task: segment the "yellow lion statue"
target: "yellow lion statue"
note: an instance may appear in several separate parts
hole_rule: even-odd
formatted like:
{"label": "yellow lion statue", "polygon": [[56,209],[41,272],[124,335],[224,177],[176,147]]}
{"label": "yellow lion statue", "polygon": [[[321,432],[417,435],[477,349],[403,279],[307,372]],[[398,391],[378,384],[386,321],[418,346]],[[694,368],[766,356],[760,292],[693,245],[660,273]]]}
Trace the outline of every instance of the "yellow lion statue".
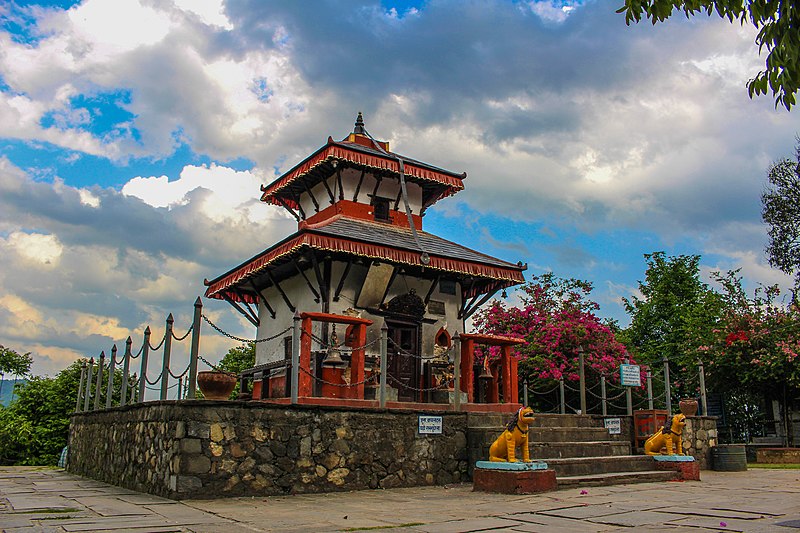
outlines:
{"label": "yellow lion statue", "polygon": [[495,462],[517,462],[516,453],[516,448],[521,446],[522,452],[522,460],[525,462],[530,462],[530,454],[528,446],[528,429],[530,424],[535,420],[533,410],[529,407],[524,407],[519,409],[515,417],[509,423],[505,431],[492,444],[489,451],[490,461]]}
{"label": "yellow lion statue", "polygon": [[[665,426],[660,430],[648,438],[644,445],[644,450],[647,455],[683,455],[682,444],[682,432],[685,425],[685,415],[678,414],[672,417],[671,427]],[[661,451],[665,448],[666,452]]]}

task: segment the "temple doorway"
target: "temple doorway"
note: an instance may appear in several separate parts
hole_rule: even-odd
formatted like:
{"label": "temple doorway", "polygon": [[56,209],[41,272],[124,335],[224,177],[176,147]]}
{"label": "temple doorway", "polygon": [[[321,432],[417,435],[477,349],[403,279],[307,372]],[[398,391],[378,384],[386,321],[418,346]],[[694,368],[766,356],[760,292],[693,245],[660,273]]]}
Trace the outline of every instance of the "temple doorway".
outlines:
{"label": "temple doorway", "polygon": [[388,358],[387,362],[388,384],[393,387],[398,389],[398,400],[410,402],[419,400],[416,389],[419,382],[420,341],[419,337],[420,329],[419,325],[406,323],[387,321],[388,333]]}

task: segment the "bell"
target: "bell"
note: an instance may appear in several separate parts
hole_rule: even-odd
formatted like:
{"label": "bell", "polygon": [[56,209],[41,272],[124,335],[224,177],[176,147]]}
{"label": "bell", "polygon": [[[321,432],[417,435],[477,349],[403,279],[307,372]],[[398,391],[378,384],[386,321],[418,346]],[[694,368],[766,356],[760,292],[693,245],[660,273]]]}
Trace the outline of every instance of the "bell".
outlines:
{"label": "bell", "polygon": [[494,379],[494,377],[490,371],[489,369],[488,360],[488,355],[484,360],[483,369],[482,373],[477,377],[480,379],[485,379],[489,380]]}
{"label": "bell", "polygon": [[336,334],[335,326],[334,324],[330,340],[327,354],[323,362],[323,364],[330,366],[344,366],[348,363],[341,358],[341,353],[339,347],[338,337]]}

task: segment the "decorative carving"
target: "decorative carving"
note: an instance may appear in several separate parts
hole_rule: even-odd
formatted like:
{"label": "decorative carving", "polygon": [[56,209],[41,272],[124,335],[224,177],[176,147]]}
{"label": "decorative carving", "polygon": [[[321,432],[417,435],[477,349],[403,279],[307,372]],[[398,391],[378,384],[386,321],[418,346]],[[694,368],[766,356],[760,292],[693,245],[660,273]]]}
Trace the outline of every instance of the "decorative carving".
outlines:
{"label": "decorative carving", "polygon": [[411,289],[407,294],[398,295],[389,301],[387,305],[387,310],[394,314],[404,315],[416,318],[417,320],[421,320],[424,316],[426,307],[423,300],[417,295],[415,290]]}

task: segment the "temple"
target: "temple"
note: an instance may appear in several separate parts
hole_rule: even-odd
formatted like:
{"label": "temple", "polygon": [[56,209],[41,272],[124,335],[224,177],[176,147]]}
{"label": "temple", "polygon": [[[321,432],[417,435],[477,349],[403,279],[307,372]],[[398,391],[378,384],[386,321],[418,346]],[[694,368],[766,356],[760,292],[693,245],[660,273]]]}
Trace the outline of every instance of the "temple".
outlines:
{"label": "temple", "polygon": [[[262,186],[261,201],[284,208],[299,222],[297,232],[207,283],[206,296],[227,301],[257,328],[256,367],[242,374],[253,383],[248,387],[254,400],[277,401],[289,397],[293,323],[298,320],[303,324],[299,344],[298,394],[302,403],[374,404],[379,363],[381,328],[387,328],[386,394],[391,405],[453,404],[454,336],[460,340],[460,404],[506,405],[504,411],[518,405],[516,361],[509,354],[517,339],[465,333],[465,321],[497,292],[521,283],[526,265],[503,261],[423,231],[423,218],[428,208],[463,189],[466,173],[456,173],[394,153],[387,142],[377,141],[367,132],[360,112],[353,132],[339,142],[329,137],[327,143],[267,186]],[[475,345],[496,346],[499,356],[482,366],[475,358]]]}

